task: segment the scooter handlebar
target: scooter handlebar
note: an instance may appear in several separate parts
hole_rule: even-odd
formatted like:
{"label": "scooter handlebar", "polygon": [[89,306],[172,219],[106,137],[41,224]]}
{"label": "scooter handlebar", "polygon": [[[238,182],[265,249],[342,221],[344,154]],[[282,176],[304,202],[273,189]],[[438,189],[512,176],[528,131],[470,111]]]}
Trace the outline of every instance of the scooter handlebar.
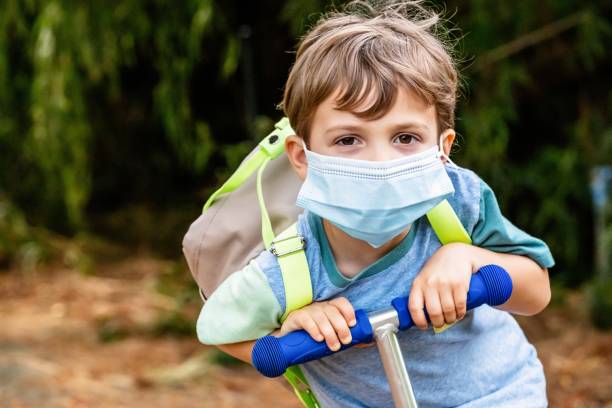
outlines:
{"label": "scooter handlebar", "polygon": [[[258,371],[268,377],[277,377],[283,374],[289,366],[322,358],[334,353],[327,345],[325,341],[317,342],[305,330],[298,330],[279,337],[268,335],[257,340],[252,352],[252,358],[253,364]],[[361,343],[370,343],[373,338],[372,328],[367,315],[362,309],[355,311],[356,317],[356,324],[350,328],[352,339],[351,343],[341,346],[340,351]]]}
{"label": "scooter handlebar", "polygon": [[[467,295],[466,306],[467,310],[473,309],[483,304],[487,304],[491,306],[497,306],[506,302],[512,294],[512,279],[505,269],[497,265],[487,265],[480,268],[477,273],[472,275],[469,288]],[[391,303],[398,313],[399,321],[399,330],[405,330],[413,326],[414,323],[408,309],[408,296],[395,298]]]}
{"label": "scooter handlebar", "polygon": [[[276,377],[282,375],[286,370],[290,366],[318,359],[362,343],[370,343],[373,339],[373,331],[367,315],[362,309],[355,311],[357,323],[350,328],[352,339],[351,343],[344,345],[337,351],[330,350],[325,341],[317,342],[304,330],[295,331],[281,337],[268,335],[257,340],[252,352],[252,363],[259,372],[268,377]],[[467,294],[467,310],[473,309],[485,303],[491,306],[495,306],[505,303],[509,298],[512,292],[512,280],[508,273],[502,267],[495,265],[488,265],[481,268],[471,278],[469,290]],[[395,298],[391,303],[398,313],[400,330],[406,330],[414,325],[408,309],[408,296]]]}

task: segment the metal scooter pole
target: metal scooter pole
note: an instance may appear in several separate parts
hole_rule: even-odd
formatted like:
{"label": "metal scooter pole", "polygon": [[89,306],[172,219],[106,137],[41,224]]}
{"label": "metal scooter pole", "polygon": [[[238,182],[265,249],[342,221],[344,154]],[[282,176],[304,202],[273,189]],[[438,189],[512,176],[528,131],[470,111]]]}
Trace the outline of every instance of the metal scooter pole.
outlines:
{"label": "metal scooter pole", "polygon": [[416,408],[417,404],[410,381],[396,334],[399,326],[399,319],[396,309],[390,308],[368,316],[374,333],[374,337],[391,391],[393,400],[396,407],[401,408]]}

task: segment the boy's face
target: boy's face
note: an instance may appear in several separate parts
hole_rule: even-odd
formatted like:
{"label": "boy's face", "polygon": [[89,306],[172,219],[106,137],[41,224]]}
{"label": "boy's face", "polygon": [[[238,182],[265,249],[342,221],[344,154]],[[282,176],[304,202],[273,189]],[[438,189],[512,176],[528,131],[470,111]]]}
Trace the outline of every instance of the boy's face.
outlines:
{"label": "boy's face", "polygon": [[[408,90],[401,88],[398,93],[395,102],[386,114],[375,120],[362,119],[350,112],[336,109],[336,94],[333,94],[319,105],[313,117],[308,148],[319,154],[371,161],[388,161],[421,152],[438,144],[441,138],[444,151],[448,156],[455,134],[452,128],[438,134],[435,105],[430,105]],[[299,177],[305,180],[307,165],[301,139],[295,136],[287,138],[286,149],[290,160]]]}

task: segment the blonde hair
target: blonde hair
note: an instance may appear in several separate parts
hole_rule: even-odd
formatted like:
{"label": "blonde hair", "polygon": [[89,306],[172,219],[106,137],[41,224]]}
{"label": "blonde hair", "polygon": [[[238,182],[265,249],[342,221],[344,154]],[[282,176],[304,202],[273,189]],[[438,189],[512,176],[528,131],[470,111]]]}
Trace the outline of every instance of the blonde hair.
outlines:
{"label": "blonde hair", "polygon": [[[438,131],[454,127],[454,115],[456,100],[458,76],[449,46],[440,38],[446,33],[438,31],[439,15],[424,8],[419,1],[372,2],[352,1],[341,10],[325,14],[302,39],[297,50],[296,59],[286,83],[283,100],[279,106],[283,109],[297,135],[308,141],[311,122],[317,107],[335,91],[339,91],[336,103],[338,109],[350,111],[363,118],[376,119],[384,115],[393,105],[400,86],[405,86],[429,104],[436,107]],[[358,112],[354,110],[371,100],[370,105]]]}

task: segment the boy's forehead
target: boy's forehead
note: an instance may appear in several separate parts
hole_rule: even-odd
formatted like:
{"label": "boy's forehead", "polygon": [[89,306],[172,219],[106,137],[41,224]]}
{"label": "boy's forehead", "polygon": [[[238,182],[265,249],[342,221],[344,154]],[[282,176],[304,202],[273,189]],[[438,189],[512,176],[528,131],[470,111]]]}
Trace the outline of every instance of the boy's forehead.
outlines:
{"label": "boy's forehead", "polygon": [[429,104],[414,92],[404,87],[399,87],[396,93],[395,101],[391,104],[389,109],[378,118],[368,118],[360,117],[357,113],[365,111],[371,106],[376,96],[372,91],[365,99],[363,103],[353,111],[340,110],[337,102],[342,95],[340,88],[334,92],[318,106],[313,117],[312,130],[318,129],[324,131],[338,127],[356,127],[371,122],[380,122],[390,126],[410,125],[421,128],[426,131],[435,131],[437,122],[435,105]]}

